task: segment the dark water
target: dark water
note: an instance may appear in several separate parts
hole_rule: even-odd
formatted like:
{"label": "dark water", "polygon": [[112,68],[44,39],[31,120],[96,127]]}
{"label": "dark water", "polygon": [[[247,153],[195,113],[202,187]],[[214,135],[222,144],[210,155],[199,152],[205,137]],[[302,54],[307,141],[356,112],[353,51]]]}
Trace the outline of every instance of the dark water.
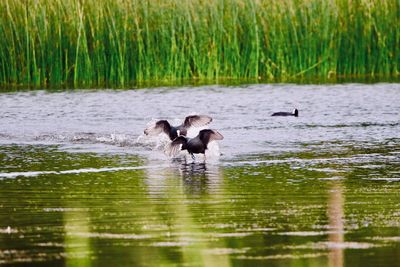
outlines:
{"label": "dark water", "polygon": [[[262,85],[231,87],[169,88],[123,91],[100,90],[92,91],[72,91],[51,93],[43,91],[0,94],[0,265],[33,266],[380,266],[400,266],[400,84],[380,84],[370,85],[348,84],[334,86]],[[163,154],[163,138],[146,138],[141,135],[149,120],[163,118],[177,123],[190,113],[208,114],[215,119],[210,126],[225,136],[218,147],[214,145],[205,162],[200,156],[193,162],[189,157],[172,160]],[[270,117],[273,111],[290,111],[294,106],[300,110],[300,117]]]}

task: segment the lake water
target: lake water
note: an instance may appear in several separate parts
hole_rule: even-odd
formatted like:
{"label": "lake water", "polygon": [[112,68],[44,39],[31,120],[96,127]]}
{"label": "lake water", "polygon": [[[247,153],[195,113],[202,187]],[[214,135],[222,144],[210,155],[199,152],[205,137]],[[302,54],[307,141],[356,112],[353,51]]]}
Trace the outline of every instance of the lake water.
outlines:
{"label": "lake water", "polygon": [[[278,85],[216,86],[142,89],[138,90],[86,90],[51,92],[41,91],[0,93],[0,265],[31,266],[343,266],[400,266],[400,84]],[[203,157],[170,159],[163,152],[165,138],[147,138],[141,134],[150,120],[163,119],[179,124],[186,115],[195,113],[211,115],[214,120],[208,127],[218,130],[225,138],[216,145],[211,146],[205,162]],[[290,111],[295,107],[299,109],[300,117],[270,117],[274,111]]]}

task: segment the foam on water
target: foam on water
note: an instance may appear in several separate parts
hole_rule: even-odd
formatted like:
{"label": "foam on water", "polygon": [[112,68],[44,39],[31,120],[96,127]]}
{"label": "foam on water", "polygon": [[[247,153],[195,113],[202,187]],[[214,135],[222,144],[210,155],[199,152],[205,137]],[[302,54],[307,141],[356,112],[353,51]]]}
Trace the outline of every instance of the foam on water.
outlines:
{"label": "foam on water", "polygon": [[165,165],[147,166],[125,167],[98,168],[93,168],[75,169],[59,171],[37,171],[15,172],[10,172],[0,173],[0,179],[3,178],[29,177],[33,177],[41,175],[58,174],[62,175],[63,174],[71,174],[88,173],[111,172],[131,170],[139,170],[155,168],[162,168],[170,165],[167,164]]}

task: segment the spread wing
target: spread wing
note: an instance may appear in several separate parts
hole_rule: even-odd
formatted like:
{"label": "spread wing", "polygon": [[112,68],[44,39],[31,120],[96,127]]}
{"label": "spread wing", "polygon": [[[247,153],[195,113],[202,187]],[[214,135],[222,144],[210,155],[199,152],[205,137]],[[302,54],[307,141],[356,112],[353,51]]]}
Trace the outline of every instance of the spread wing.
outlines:
{"label": "spread wing", "polygon": [[167,145],[164,152],[169,156],[172,157],[176,156],[181,150],[183,145],[187,143],[187,141],[186,137],[182,136],[179,136],[172,141],[172,142]]}
{"label": "spread wing", "polygon": [[212,120],[213,119],[209,116],[205,115],[190,115],[192,116],[187,116],[184,121],[183,126],[187,128],[192,126],[196,127],[200,127],[209,124]]}
{"label": "spread wing", "polygon": [[212,133],[210,135],[209,142],[216,140],[222,140],[224,139],[223,135],[218,132],[219,131],[213,130],[212,129]]}
{"label": "spread wing", "polygon": [[223,135],[218,132],[219,131],[208,129],[204,129],[199,132],[199,138],[206,144],[207,144],[212,141],[217,140],[221,140],[224,138]]}

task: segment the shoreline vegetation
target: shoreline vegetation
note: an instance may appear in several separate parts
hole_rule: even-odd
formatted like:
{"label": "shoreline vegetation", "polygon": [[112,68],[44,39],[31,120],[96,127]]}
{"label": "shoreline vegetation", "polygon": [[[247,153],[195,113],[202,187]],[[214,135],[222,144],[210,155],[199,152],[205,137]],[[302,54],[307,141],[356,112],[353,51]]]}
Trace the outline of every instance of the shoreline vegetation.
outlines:
{"label": "shoreline vegetation", "polygon": [[1,0],[0,5],[0,87],[20,86],[25,87],[123,87],[150,82],[171,84],[191,80],[199,82],[239,80],[281,82],[308,79],[335,81],[342,78],[378,77],[386,80],[399,78],[400,64],[400,0],[383,1],[373,0],[331,0],[325,1],[305,0],[264,1],[258,0]]}

